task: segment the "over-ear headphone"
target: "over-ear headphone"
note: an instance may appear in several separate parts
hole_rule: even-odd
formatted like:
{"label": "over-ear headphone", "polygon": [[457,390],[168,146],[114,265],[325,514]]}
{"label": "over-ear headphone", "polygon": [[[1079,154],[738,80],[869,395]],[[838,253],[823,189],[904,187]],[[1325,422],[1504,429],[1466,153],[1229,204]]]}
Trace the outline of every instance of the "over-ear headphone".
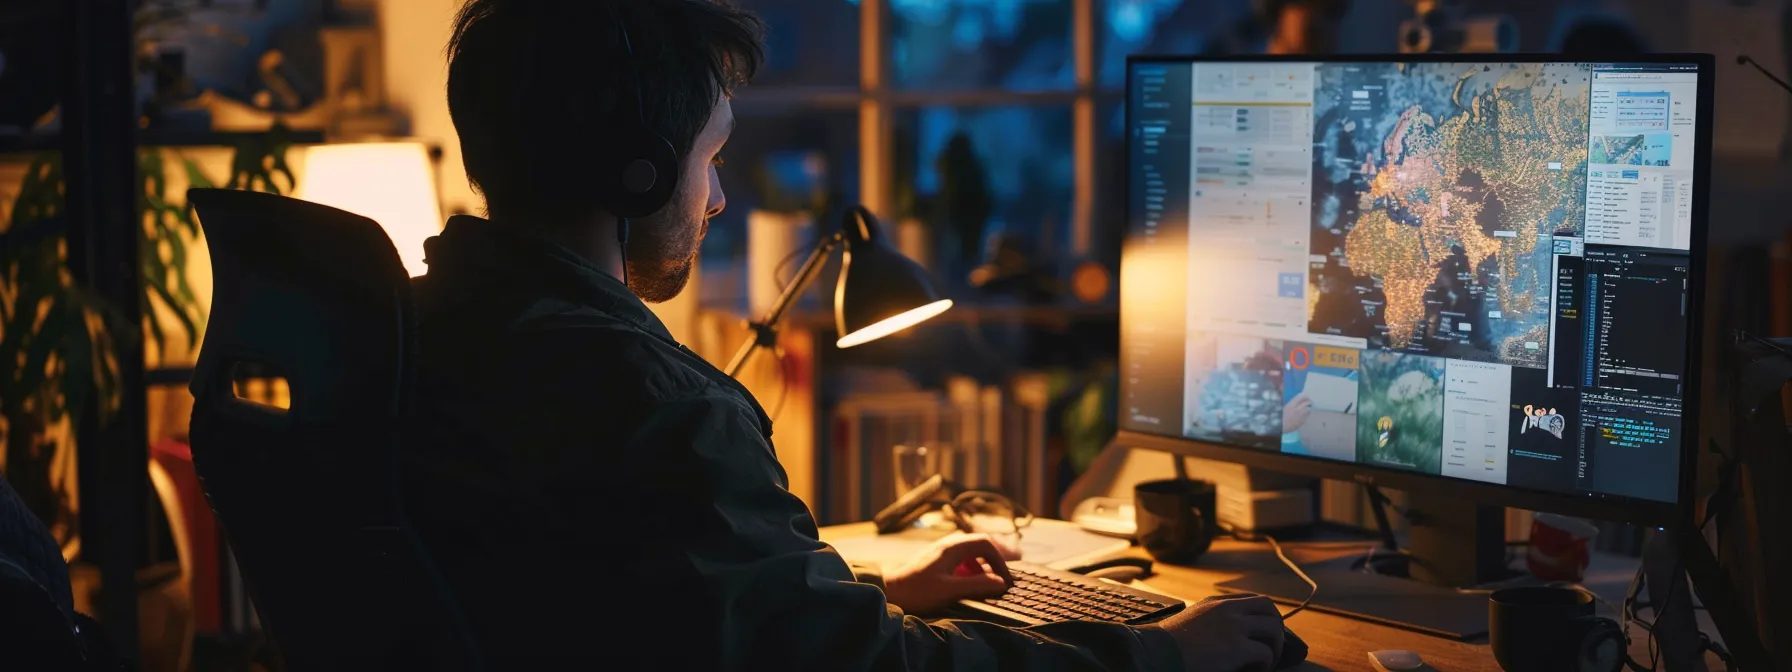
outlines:
{"label": "over-ear headphone", "polygon": [[[625,113],[620,120],[625,126],[610,134],[610,150],[605,153],[605,173],[595,186],[606,209],[619,218],[625,219],[649,216],[662,209],[672,197],[679,179],[679,163],[676,150],[666,138],[653,130],[646,121],[641,83],[628,31],[620,13],[613,11],[619,32],[624,60],[621,67],[633,104],[632,114]],[[619,236],[626,246],[626,223],[619,223]]]}

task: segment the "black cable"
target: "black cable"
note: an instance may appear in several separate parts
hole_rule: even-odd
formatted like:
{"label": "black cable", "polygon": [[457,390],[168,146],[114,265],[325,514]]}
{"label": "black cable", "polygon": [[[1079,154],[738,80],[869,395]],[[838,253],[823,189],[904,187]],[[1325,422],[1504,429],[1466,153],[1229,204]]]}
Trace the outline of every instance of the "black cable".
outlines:
{"label": "black cable", "polygon": [[775,423],[786,401],[789,389],[789,376],[786,367],[785,353],[781,347],[773,350],[775,367],[779,380],[779,392],[776,403],[768,413],[768,421]]}
{"label": "black cable", "polygon": [[627,217],[616,217],[616,224],[622,275],[620,279],[624,285],[628,287],[628,273],[627,264],[628,248],[630,237],[630,223]]}
{"label": "black cable", "polygon": [[1279,559],[1291,570],[1311,587],[1311,591],[1306,599],[1288,612],[1282,615],[1284,621],[1305,610],[1316,596],[1319,589],[1317,582],[1308,575],[1285,554],[1280,544],[1272,537],[1268,535],[1255,535],[1266,541],[1271,547]]}
{"label": "black cable", "polygon": [[778,285],[781,292],[794,281],[794,277],[787,280],[781,278],[785,271],[793,262],[804,254],[812,251],[814,245],[800,245],[775,265],[773,272],[773,279]]}
{"label": "black cable", "polygon": [[[1657,603],[1652,590],[1651,596],[1653,618],[1646,629],[1649,633],[1647,644],[1650,657],[1650,671],[1654,671],[1659,663],[1659,652],[1657,648],[1655,626],[1667,611],[1685,573],[1677,556],[1676,556],[1666,594]],[[1695,532],[1702,535],[1707,526],[1715,519],[1717,510],[1716,502],[1709,502],[1703,519],[1699,523]],[[1721,466],[1720,471],[1727,470],[1729,464]],[[1716,500],[1718,496],[1714,495],[1712,499]],[[1701,636],[1706,637],[1701,631]]]}
{"label": "black cable", "polygon": [[1269,535],[1248,531],[1241,531],[1231,526],[1223,525],[1219,528],[1224,534],[1238,540],[1248,542],[1265,542],[1269,544],[1280,561],[1306,583],[1310,586],[1311,590],[1308,597],[1281,617],[1285,620],[1307,609],[1319,590],[1318,584],[1286,555],[1278,541]]}

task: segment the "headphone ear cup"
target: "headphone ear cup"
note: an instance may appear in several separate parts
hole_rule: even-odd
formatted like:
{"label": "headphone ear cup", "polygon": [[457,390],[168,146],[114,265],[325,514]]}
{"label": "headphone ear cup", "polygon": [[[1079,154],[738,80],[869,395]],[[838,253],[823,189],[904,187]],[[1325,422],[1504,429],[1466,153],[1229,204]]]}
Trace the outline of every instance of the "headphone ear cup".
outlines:
{"label": "headphone ear cup", "polygon": [[1611,619],[1594,616],[1585,616],[1574,621],[1575,639],[1576,644],[1571,669],[1577,672],[1620,672],[1624,667],[1626,643],[1621,625]]}
{"label": "headphone ear cup", "polygon": [[634,128],[619,134],[611,155],[616,157],[598,188],[607,210],[618,217],[637,218],[649,216],[664,208],[676,190],[680,175],[678,157],[670,142],[646,129]]}

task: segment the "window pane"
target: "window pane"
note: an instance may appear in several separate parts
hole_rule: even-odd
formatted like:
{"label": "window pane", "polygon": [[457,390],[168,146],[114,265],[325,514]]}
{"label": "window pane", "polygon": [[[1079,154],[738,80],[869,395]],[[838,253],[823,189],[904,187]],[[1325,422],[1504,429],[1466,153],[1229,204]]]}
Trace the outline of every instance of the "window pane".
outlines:
{"label": "window pane", "polygon": [[1126,225],[1126,180],[1129,173],[1126,167],[1123,96],[1100,96],[1096,100],[1096,146],[1095,205],[1092,232],[1096,255],[1101,258],[1118,258],[1118,241]]}
{"label": "window pane", "polygon": [[728,201],[724,212],[712,220],[702,250],[702,300],[705,305],[744,305],[746,291],[747,218],[756,209],[783,211],[802,209],[811,203],[815,194],[837,193],[842,203],[858,203],[859,194],[858,114],[856,110],[810,110],[741,104],[736,106],[737,129],[721,153],[723,161],[717,172]]}
{"label": "window pane", "polygon": [[757,86],[777,86],[784,85],[856,87],[858,83],[859,53],[859,9],[856,4],[835,0],[741,0],[738,4],[759,14],[766,24],[766,63],[753,82]]}
{"label": "window pane", "polygon": [[965,89],[994,88],[1022,91],[1065,89],[1074,86],[1074,66],[1071,45],[1071,0],[889,0],[891,27],[891,64],[894,86],[905,89]]}
{"label": "window pane", "polygon": [[1127,55],[1137,53],[1164,54],[1199,54],[1209,41],[1231,30],[1249,15],[1251,0],[1096,0],[1101,29],[1098,33],[1098,84],[1105,87],[1122,87],[1125,81],[1124,64]]}
{"label": "window pane", "polygon": [[932,267],[937,278],[951,288],[966,288],[971,270],[983,261],[991,238],[1009,235],[1040,267],[1055,268],[1068,252],[1074,175],[1072,157],[1072,115],[1069,107],[962,108],[934,107],[906,111],[896,118],[897,175],[903,178],[897,185],[898,218],[918,217],[930,230]]}

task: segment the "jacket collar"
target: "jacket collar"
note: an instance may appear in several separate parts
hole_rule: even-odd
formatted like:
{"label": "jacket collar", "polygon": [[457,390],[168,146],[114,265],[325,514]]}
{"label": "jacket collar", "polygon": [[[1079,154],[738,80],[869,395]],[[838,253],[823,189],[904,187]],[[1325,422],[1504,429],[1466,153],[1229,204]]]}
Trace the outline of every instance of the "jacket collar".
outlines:
{"label": "jacket collar", "polygon": [[628,322],[648,333],[676,345],[676,341],[661,321],[624,283],[564,246],[485,219],[468,215],[455,215],[448,220],[442,233],[425,241],[425,263],[430,265],[430,274],[444,271],[454,274],[487,275],[497,281],[564,297],[592,307]]}

